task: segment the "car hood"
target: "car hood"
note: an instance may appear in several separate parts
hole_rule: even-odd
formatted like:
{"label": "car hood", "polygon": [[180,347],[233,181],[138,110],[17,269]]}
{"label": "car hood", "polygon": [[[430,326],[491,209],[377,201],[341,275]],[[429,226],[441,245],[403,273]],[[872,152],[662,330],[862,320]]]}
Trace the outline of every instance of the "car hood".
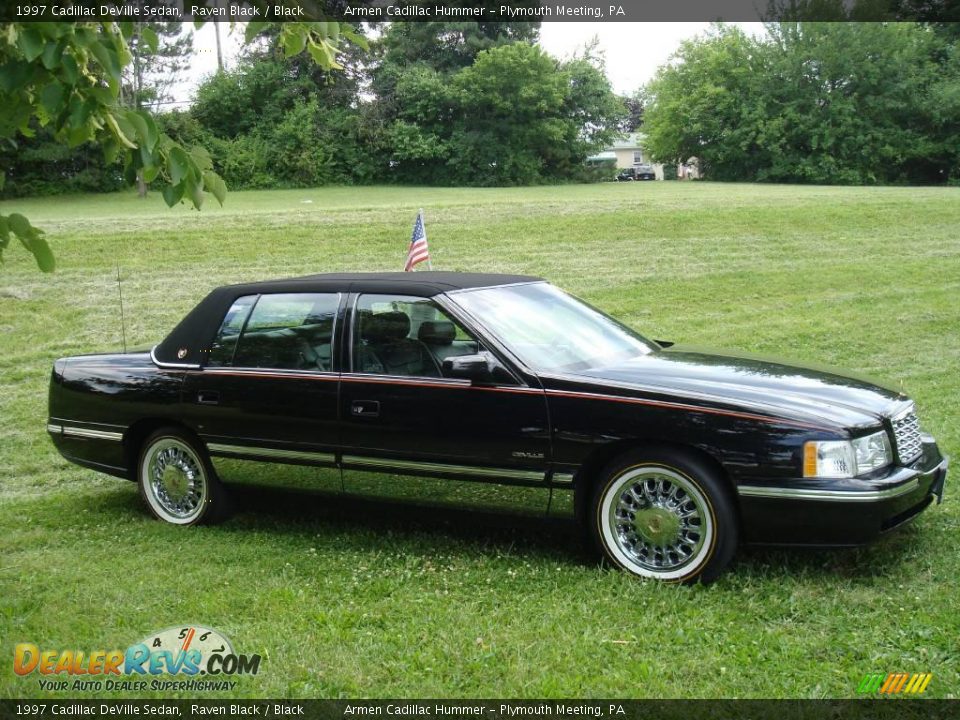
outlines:
{"label": "car hood", "polygon": [[594,368],[576,373],[580,378],[618,384],[659,393],[673,394],[686,399],[735,405],[794,418],[819,421],[846,428],[876,425],[880,417],[892,415],[907,399],[902,393],[843,370],[826,367],[794,364],[759,356],[679,346],[673,347],[609,366]]}

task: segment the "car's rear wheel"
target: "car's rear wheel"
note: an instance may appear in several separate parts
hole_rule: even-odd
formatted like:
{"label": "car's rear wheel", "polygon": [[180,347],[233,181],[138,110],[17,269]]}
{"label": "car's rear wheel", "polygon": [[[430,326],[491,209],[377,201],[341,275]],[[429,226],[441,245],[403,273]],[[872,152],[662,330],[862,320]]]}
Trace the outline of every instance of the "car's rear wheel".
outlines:
{"label": "car's rear wheel", "polygon": [[177,525],[192,525],[218,521],[226,515],[227,500],[225,491],[218,480],[206,454],[198,440],[187,433],[175,428],[162,428],[148,437],[141,452],[137,468],[137,477],[140,493],[153,515],[166,522]]}
{"label": "car's rear wheel", "polygon": [[738,533],[736,514],[728,491],[719,475],[710,465],[691,455],[673,451],[638,451],[624,455],[606,467],[593,495],[591,526],[593,538],[605,557],[618,567],[641,577],[680,583],[709,582],[716,578],[729,563],[736,549]]}

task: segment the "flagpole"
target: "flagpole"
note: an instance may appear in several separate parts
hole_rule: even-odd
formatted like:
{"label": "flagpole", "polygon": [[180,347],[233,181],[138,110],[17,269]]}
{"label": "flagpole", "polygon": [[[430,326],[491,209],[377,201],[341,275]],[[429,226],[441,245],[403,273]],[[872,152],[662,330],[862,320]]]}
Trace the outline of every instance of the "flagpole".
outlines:
{"label": "flagpole", "polygon": [[[420,218],[423,225],[424,230],[424,234],[426,237],[425,222],[423,215],[423,210],[422,206],[419,210]],[[429,255],[427,259],[428,270],[432,270],[432,260]]]}

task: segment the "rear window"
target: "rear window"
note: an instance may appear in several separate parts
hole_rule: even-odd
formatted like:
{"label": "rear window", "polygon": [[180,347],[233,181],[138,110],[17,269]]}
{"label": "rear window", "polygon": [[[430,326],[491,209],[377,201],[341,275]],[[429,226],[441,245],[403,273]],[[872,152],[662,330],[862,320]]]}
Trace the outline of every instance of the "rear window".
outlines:
{"label": "rear window", "polygon": [[254,295],[239,298],[233,303],[225,316],[211,348],[208,362],[208,366],[220,366],[229,365],[232,361],[239,335],[258,297]]}
{"label": "rear window", "polygon": [[251,296],[238,299],[227,314],[211,350],[210,365],[230,365],[241,368],[262,368],[330,371],[331,367],[333,334],[339,298],[337,293],[283,293],[271,295]]}

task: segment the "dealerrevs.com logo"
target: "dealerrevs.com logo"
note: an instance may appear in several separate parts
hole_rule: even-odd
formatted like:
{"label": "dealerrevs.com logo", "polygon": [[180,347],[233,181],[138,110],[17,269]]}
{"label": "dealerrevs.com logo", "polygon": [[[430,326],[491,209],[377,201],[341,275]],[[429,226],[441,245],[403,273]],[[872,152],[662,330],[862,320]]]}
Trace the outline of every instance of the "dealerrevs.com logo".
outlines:
{"label": "dealerrevs.com logo", "polygon": [[258,674],[262,656],[235,653],[231,642],[218,631],[198,625],[174,627],[152,634],[123,650],[65,650],[47,649],[30,642],[16,644],[14,652],[14,672],[20,676],[39,675],[40,688],[49,691],[98,691],[107,690],[132,692],[150,690],[173,691],[198,691],[233,690],[238,683],[232,677]]}

